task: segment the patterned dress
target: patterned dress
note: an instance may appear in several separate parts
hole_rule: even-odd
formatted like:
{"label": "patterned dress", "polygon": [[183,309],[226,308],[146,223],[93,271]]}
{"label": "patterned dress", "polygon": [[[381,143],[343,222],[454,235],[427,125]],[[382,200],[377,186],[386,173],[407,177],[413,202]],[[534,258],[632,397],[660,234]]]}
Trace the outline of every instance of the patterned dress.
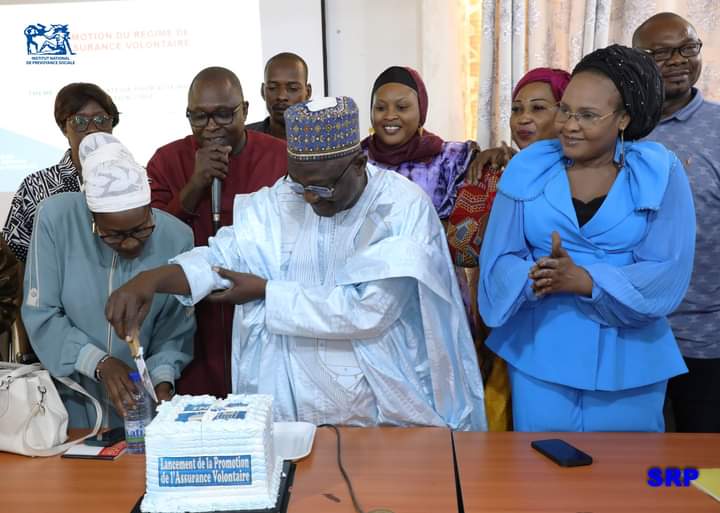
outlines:
{"label": "patterned dress", "polygon": [[477,184],[465,184],[459,189],[454,207],[448,219],[447,230],[449,248],[455,265],[467,268],[474,268],[478,267],[479,251],[487,222],[496,192],[497,183],[503,171],[486,166],[483,169]]}
{"label": "patterned dress", "polygon": [[19,295],[20,283],[20,279],[17,260],[4,241],[0,238],[0,333],[7,331],[15,320],[18,311],[20,300]]}
{"label": "patterned dress", "polygon": [[[392,170],[411,180],[423,189],[431,199],[440,219],[444,221],[448,218],[454,206],[457,193],[464,180],[466,171],[473,155],[471,142],[444,142],[441,153],[426,161],[410,161],[394,166],[369,159],[370,163],[382,169]],[[367,154],[367,148],[364,144],[364,148]]]}
{"label": "patterned dress", "polygon": [[81,182],[80,175],[75,168],[71,158],[71,150],[68,149],[58,164],[31,174],[24,179],[17,191],[12,201],[10,210],[3,231],[3,235],[10,248],[19,261],[25,262],[30,244],[37,205],[46,198],[60,193],[80,191]]}

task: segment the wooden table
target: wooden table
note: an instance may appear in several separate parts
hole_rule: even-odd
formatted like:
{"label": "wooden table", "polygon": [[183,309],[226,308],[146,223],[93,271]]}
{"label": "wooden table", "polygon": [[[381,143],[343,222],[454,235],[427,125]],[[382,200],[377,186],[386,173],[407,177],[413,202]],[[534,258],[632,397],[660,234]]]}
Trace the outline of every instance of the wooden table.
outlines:
{"label": "wooden table", "polygon": [[[342,452],[343,462],[361,506],[368,513],[375,509],[383,508],[396,513],[453,513],[458,511],[450,431],[437,428],[382,428],[362,429],[342,428]],[[290,513],[355,513],[350,497],[337,465],[336,440],[334,432],[326,427],[317,430],[314,449],[310,456],[298,464],[289,510]]]}
{"label": "wooden table", "polygon": [[[652,488],[647,483],[648,467],[688,467],[720,467],[720,435],[588,433],[455,433],[454,438],[465,512],[470,513],[490,512],[495,513],[523,512],[544,513],[592,513],[615,512],[689,513],[720,512],[720,503],[695,488]],[[595,461],[590,467],[561,468],[531,448],[530,441],[545,438],[561,438],[592,456]]]}
{"label": "wooden table", "polygon": [[[649,512],[686,513],[720,512],[720,504],[695,488],[652,488],[646,484],[648,468],[674,466],[720,467],[720,435],[563,433],[558,435],[515,433],[456,433],[454,437],[466,513],[550,512],[555,513]],[[343,459],[361,504],[368,513],[374,509],[385,508],[397,513],[456,513],[457,507],[450,434],[447,430],[426,428],[408,429],[362,429],[342,428]],[[0,511],[24,513],[80,513],[89,512],[128,513],[145,489],[144,457],[126,454],[114,462],[41,458],[33,459],[0,452]],[[318,429],[312,454],[298,463],[289,509],[290,513],[352,513],[353,509],[346,486],[337,468],[335,433],[324,428]],[[561,468],[530,448],[530,440],[553,437],[564,439],[593,456],[595,462],[589,467]]]}
{"label": "wooden table", "polygon": [[83,513],[88,512],[129,513],[145,489],[145,456],[125,454],[114,461],[63,459],[59,456],[47,458],[34,458],[0,453],[0,511],[11,513]]}
{"label": "wooden table", "polygon": [[[457,513],[457,505],[450,432],[445,429],[422,428],[401,430],[392,428],[366,429],[341,428],[343,461],[361,504],[368,513],[375,508],[385,507],[396,513]],[[145,490],[145,461],[143,456],[125,454],[115,461],[106,461],[51,458],[30,458],[0,452],[0,511],[11,513],[83,513],[87,512],[128,513]],[[325,427],[317,430],[312,454],[298,463],[289,509],[290,513],[354,513],[347,488],[337,467],[336,438],[334,432]]]}

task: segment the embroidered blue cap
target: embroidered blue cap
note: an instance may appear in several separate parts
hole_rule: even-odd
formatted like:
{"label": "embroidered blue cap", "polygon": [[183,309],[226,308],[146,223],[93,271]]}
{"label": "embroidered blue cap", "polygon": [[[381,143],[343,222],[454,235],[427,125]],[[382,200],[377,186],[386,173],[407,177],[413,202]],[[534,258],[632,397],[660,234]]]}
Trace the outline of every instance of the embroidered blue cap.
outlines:
{"label": "embroidered blue cap", "polygon": [[352,98],[342,97],[324,97],[293,105],[286,110],[284,115],[285,119],[288,156],[296,160],[326,160],[338,158],[352,154],[360,149],[359,118],[357,106]]}

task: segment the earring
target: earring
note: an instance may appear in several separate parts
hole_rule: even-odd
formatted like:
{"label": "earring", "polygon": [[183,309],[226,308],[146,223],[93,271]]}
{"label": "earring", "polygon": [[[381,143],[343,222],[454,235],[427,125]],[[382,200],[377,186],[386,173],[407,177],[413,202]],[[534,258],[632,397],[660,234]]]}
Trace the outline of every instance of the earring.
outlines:
{"label": "earring", "polygon": [[620,166],[621,170],[624,166],[625,161],[624,148],[624,130],[626,129],[622,128],[620,132],[621,147]]}
{"label": "earring", "polygon": [[421,137],[422,135],[423,137],[424,129],[421,125],[418,129],[418,133]]}
{"label": "earring", "polygon": [[96,225],[94,220],[92,220],[91,223],[91,231],[93,234],[97,234]]}
{"label": "earring", "polygon": [[373,127],[370,127],[368,131],[369,135],[371,136],[375,134],[375,131]]}

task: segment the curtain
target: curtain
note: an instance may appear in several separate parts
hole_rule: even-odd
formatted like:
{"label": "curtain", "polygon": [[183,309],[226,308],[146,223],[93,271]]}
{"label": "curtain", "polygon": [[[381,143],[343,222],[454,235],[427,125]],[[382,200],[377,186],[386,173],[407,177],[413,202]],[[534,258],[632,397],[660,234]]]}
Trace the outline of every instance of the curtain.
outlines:
{"label": "curtain", "polygon": [[720,100],[720,30],[720,3],[716,0],[648,0],[641,2],[633,0],[459,0],[461,4],[462,31],[466,42],[461,49],[463,56],[463,99],[475,104],[475,116],[470,115],[465,107],[465,132],[469,138],[475,137],[481,147],[496,146],[502,141],[510,142],[509,119],[512,87],[528,69],[541,66],[558,67],[570,71],[583,55],[612,43],[631,45],[632,32],[646,19],[658,12],[672,11],[688,19],[695,27],[704,44],[702,54],[704,65],[701,77],[697,85],[708,99]]}
{"label": "curtain", "polygon": [[512,87],[528,69],[540,66],[558,67],[567,69],[583,55],[607,44],[611,0],[485,0],[476,2],[468,1],[467,4],[479,4],[482,11],[482,36],[480,42],[480,72],[476,129],[477,140],[481,147],[494,146],[503,141],[510,142],[509,119]]}
{"label": "curtain", "polygon": [[421,0],[419,4],[420,8],[420,56],[419,69],[427,86],[429,97],[429,110],[426,128],[449,140],[461,141],[475,138],[466,136],[465,125],[465,90],[462,85],[462,62],[463,52],[459,50],[465,41],[462,26],[462,6],[458,1],[436,0]]}

